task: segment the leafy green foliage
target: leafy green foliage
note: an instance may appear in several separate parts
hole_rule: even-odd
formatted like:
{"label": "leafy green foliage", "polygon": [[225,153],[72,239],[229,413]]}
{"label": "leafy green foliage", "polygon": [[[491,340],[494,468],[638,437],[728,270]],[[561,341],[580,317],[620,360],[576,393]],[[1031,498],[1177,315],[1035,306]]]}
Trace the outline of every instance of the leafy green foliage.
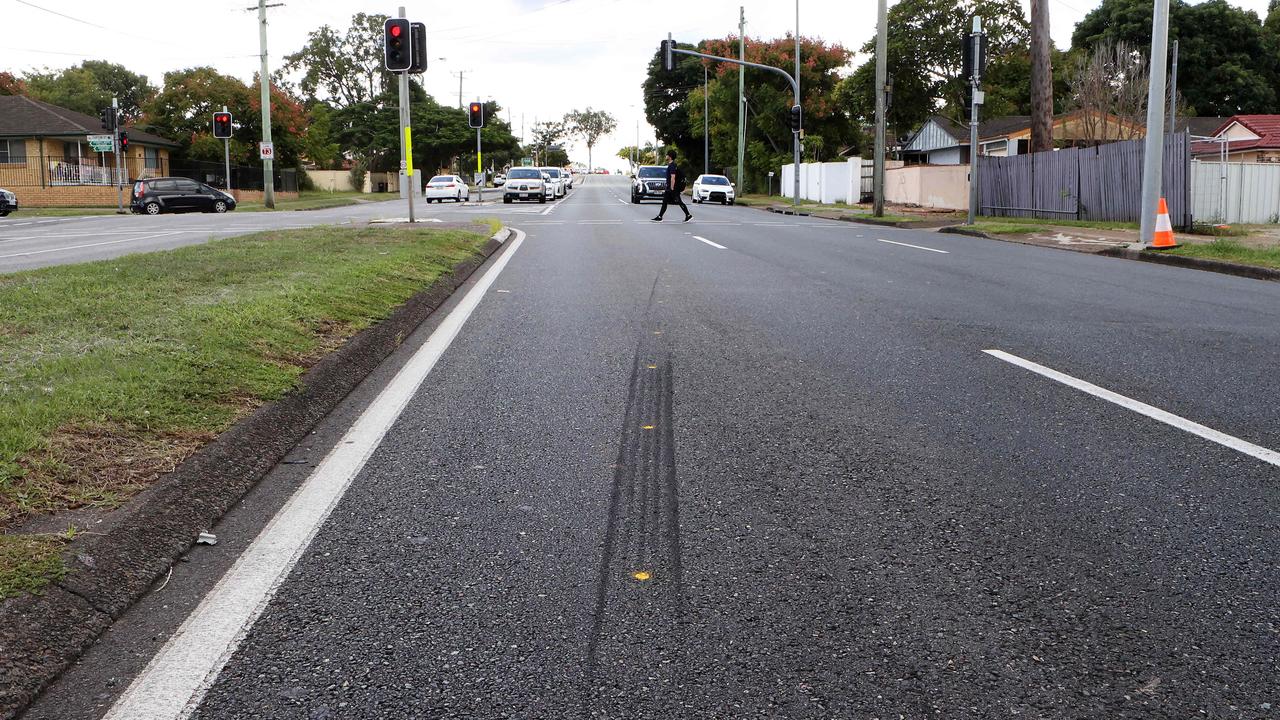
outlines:
{"label": "leafy green foliage", "polygon": [[102,61],[93,60],[59,71],[30,72],[24,76],[25,94],[36,99],[96,117],[105,108],[110,107],[112,98],[118,98],[120,114],[126,123],[134,123],[141,115],[143,106],[156,92],[145,76],[133,73],[120,65]]}
{"label": "leafy green foliage", "polygon": [[588,148],[589,153],[588,166],[592,167],[592,152],[600,137],[613,131],[617,127],[616,119],[610,114],[603,110],[597,111],[588,106],[585,111],[573,110],[564,117],[568,135],[581,138]]}
{"label": "leafy green foliage", "polygon": [[322,100],[342,106],[347,106],[369,102],[389,89],[396,89],[395,76],[384,69],[382,46],[383,25],[388,16],[377,14],[358,13],[352,17],[351,25],[343,34],[326,24],[310,33],[307,42],[302,49],[285,57],[282,70],[287,73],[302,73],[299,85],[304,99],[310,104]]}

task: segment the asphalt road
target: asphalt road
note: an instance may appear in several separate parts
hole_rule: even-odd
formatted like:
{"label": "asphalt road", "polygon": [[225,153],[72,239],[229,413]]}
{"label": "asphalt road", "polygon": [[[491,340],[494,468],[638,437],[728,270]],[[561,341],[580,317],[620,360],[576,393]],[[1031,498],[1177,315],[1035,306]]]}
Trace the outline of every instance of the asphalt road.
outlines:
{"label": "asphalt road", "polygon": [[[216,662],[194,718],[995,718],[1272,718],[1280,709],[1280,623],[1279,448],[1280,284],[958,236],[771,215],[750,209],[694,206],[695,222],[650,223],[655,207],[630,205],[622,179],[594,177],[564,202],[550,206],[432,208],[440,217],[494,213],[527,234],[453,339],[223,666]],[[266,521],[269,512],[243,507],[226,522],[228,543],[195,551],[166,588],[143,601],[27,717],[66,719],[100,717]],[[333,427],[294,456],[315,465],[342,439]],[[1071,377],[1054,379],[1001,358],[1020,358]],[[1134,400],[1178,416],[1161,422]]]}

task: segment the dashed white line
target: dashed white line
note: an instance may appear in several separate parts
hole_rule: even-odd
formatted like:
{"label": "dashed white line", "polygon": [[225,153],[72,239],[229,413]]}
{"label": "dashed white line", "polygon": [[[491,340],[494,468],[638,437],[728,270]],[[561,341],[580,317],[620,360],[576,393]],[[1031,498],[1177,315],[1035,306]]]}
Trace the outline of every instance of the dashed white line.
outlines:
{"label": "dashed white line", "polygon": [[104,720],[173,720],[190,716],[229,659],[342,496],[456,336],[526,237],[518,230],[516,238],[388,384],[319,465],[162,648],[107,713]]}
{"label": "dashed white line", "polygon": [[718,249],[726,249],[726,247],[709,240],[703,237],[694,235],[693,238],[698,240],[706,244]]}
{"label": "dashed white line", "polygon": [[877,242],[892,244],[907,247],[943,254],[949,254],[949,251],[942,250],[904,243],[900,242],[882,239],[877,239]]}
{"label": "dashed white line", "polygon": [[986,349],[985,353],[1002,360],[1148,417],[1276,466],[1280,466],[1280,453],[1251,443],[1106,389],[1088,382],[1025,359],[997,349]]}

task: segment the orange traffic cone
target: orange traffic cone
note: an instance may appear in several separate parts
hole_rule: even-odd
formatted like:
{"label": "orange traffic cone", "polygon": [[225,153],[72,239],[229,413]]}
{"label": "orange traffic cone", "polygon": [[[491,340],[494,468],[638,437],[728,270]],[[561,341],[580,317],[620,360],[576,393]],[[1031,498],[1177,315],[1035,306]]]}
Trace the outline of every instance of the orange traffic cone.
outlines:
{"label": "orange traffic cone", "polygon": [[1161,197],[1159,203],[1152,246],[1153,248],[1162,249],[1177,247],[1178,243],[1175,240],[1165,198]]}

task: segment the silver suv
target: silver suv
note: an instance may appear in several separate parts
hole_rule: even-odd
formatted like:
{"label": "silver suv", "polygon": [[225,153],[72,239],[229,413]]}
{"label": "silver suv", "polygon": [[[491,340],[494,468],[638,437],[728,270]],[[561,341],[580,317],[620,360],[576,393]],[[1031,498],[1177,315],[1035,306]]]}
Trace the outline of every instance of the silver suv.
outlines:
{"label": "silver suv", "polygon": [[545,203],[547,199],[546,191],[547,186],[544,180],[544,174],[539,168],[529,167],[516,167],[509,170],[503,189],[503,201],[508,204],[518,200],[535,200],[541,203]]}

